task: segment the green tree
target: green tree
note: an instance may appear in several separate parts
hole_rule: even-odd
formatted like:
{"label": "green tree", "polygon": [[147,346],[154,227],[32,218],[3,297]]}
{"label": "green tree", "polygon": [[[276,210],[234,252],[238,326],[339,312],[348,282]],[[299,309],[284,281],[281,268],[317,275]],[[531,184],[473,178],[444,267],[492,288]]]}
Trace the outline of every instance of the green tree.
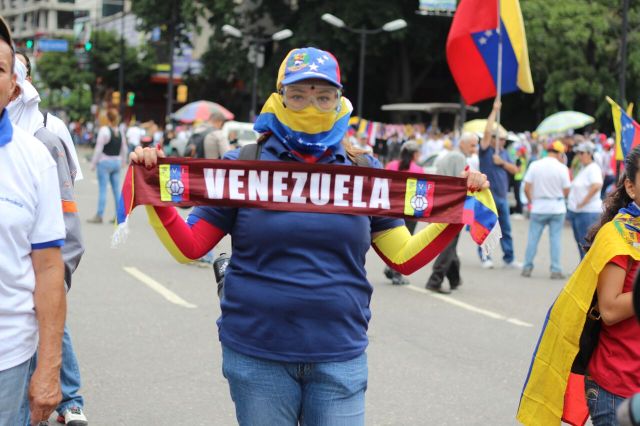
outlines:
{"label": "green tree", "polygon": [[[120,38],[118,34],[114,32],[97,31],[91,36],[94,43],[93,49],[90,54],[91,60],[91,68],[95,76],[101,78],[103,86],[113,88],[118,88],[119,82],[119,72],[118,68],[121,60]],[[124,86],[125,90],[134,90],[143,88],[147,86],[153,69],[154,59],[151,51],[148,46],[144,45],[137,48],[125,45],[124,66],[125,77],[124,82]]]}
{"label": "green tree", "polygon": [[[331,51],[339,60],[347,95],[354,103],[357,96],[357,78],[360,42],[359,36],[330,26],[319,19],[322,14],[328,12],[340,17],[350,26],[356,28],[380,28],[385,22],[404,17],[409,28],[392,33],[383,33],[367,36],[364,117],[390,120],[388,115],[380,111],[380,105],[395,102],[458,101],[457,91],[446,66],[444,48],[450,19],[420,16],[415,13],[417,2],[413,0],[390,2],[382,0],[311,0],[295,2],[296,8],[281,0],[264,0],[256,7],[245,6],[235,7],[229,2],[214,0],[202,0],[210,12],[210,24],[218,29],[224,24],[230,24],[240,29],[249,37],[264,37],[279,29],[290,28],[295,36],[282,42],[267,44],[265,67],[260,73],[258,100],[263,101],[274,89],[277,68],[289,49],[300,46],[314,46]],[[210,50],[203,60],[205,67],[203,75],[221,82],[230,77],[233,82],[241,81],[246,98],[251,89],[252,64],[247,61],[248,45],[246,41],[231,38],[217,30],[210,44]]]}
{"label": "green tree", "polygon": [[[526,24],[532,70],[536,91],[533,107],[537,110],[539,117],[564,109],[575,109],[597,116],[600,127],[610,129],[610,108],[603,98],[608,95],[620,102],[618,85],[621,63],[622,1],[596,0],[588,2],[576,0],[558,2],[551,0],[528,0],[521,3]],[[637,31],[640,26],[640,4],[632,2],[629,18],[627,69],[626,75],[628,100],[638,102],[640,69],[640,36]]]}

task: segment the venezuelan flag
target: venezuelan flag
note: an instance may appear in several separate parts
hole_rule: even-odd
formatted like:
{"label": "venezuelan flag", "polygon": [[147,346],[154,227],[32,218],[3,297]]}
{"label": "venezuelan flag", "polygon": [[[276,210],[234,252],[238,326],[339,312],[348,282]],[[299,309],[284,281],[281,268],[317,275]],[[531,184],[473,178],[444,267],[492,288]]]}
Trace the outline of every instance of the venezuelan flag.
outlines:
{"label": "venezuelan flag", "polygon": [[489,190],[487,189],[474,193],[468,193],[464,206],[463,213],[463,222],[469,225],[469,230],[473,240],[479,245],[488,249],[492,248],[498,242],[501,237],[501,233],[499,225],[497,208]]}
{"label": "venezuelan flag", "polygon": [[[447,41],[447,59],[453,76],[462,96],[468,105],[497,96],[498,69],[498,51],[499,37],[497,33],[498,23],[498,0],[462,0],[454,17]],[[523,18],[518,0],[500,0],[500,28],[503,46],[502,61],[502,93],[508,93],[520,90],[526,93],[533,93],[534,89],[529,63],[528,50]]]}
{"label": "venezuelan flag", "polygon": [[561,421],[576,426],[584,425],[588,416],[588,412],[584,394],[584,376],[570,372],[579,349],[579,342],[584,326],[587,312],[590,307],[597,285],[598,276],[608,262],[616,256],[630,256],[635,260],[640,260],[640,251],[635,248],[624,230],[623,216],[618,215],[614,220],[604,225],[598,233],[594,243],[549,310],[528,371],[516,418],[523,424],[529,426],[560,425]]}
{"label": "venezuelan flag", "polygon": [[634,120],[614,101],[610,98],[606,97],[612,108],[613,121],[616,134],[616,160],[622,161],[635,146],[640,145],[640,125]]}

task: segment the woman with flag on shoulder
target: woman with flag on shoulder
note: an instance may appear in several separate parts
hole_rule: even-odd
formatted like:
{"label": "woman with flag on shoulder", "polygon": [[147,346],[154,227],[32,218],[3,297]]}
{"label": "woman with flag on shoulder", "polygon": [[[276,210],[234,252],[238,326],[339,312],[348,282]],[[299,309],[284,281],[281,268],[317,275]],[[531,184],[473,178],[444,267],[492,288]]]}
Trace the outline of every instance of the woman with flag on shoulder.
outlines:
{"label": "woman with flag on shoulder", "polygon": [[[634,316],[632,291],[640,260],[640,147],[635,147],[625,159],[624,172],[615,189],[605,200],[600,220],[590,229],[586,237],[585,256],[553,304],[547,315],[544,328],[537,345],[521,398],[517,419],[525,425],[560,424],[560,420],[573,425],[584,425],[589,414],[594,426],[617,425],[616,412],[623,401],[640,391],[640,325]],[[585,308],[590,319],[601,324],[596,336],[591,332],[598,329],[590,325],[578,326],[585,323]],[[560,384],[565,386],[564,393],[559,388]]]}
{"label": "woman with flag on shoulder", "polygon": [[[369,309],[372,287],[366,278],[365,257],[371,244],[389,266],[405,274],[414,272],[433,259],[462,228],[462,224],[432,224],[412,237],[401,219],[358,215],[311,213],[205,206],[195,208],[184,223],[173,207],[147,207],[151,223],[176,259],[186,262],[200,257],[210,250],[228,233],[232,238],[233,254],[225,274],[225,285],[218,325],[223,357],[223,373],[228,381],[239,425],[364,425],[364,395],[367,385],[367,329],[371,314]],[[276,92],[269,97],[255,123],[255,129],[262,134],[258,147],[260,160],[353,166],[363,164],[363,157],[370,166],[380,168],[380,164],[371,156],[342,143],[352,109],[351,103],[343,96],[338,62],[331,53],[314,48],[297,48],[288,53],[279,70]],[[153,168],[162,152],[148,148],[136,148],[130,160]],[[486,177],[478,172],[466,172],[468,189],[473,191],[489,187]],[[223,159],[238,160],[239,150],[227,152]]]}

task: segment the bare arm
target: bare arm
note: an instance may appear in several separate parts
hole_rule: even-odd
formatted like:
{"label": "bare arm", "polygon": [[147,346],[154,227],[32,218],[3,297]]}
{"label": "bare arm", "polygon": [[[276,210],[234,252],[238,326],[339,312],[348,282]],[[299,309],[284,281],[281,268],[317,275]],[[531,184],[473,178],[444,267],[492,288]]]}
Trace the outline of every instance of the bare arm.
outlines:
{"label": "bare arm", "polygon": [[30,381],[29,392],[31,419],[36,422],[47,419],[61,399],[60,380],[61,354],[62,339],[66,313],[66,297],[64,285],[64,269],[60,250],[57,246],[33,251],[31,255],[36,281],[34,295],[35,309],[39,332],[38,357],[37,366]]}
{"label": "bare arm", "polygon": [[603,322],[607,325],[612,325],[629,318],[633,316],[634,312],[632,304],[632,292],[623,293],[622,291],[626,275],[626,270],[617,265],[612,263],[608,263],[599,275],[597,287],[598,306]]}
{"label": "bare arm", "polygon": [[482,150],[486,150],[490,146],[494,129],[496,116],[501,107],[501,103],[497,98],[494,102],[492,110],[487,120],[486,126],[484,132],[483,137],[480,144]]}
{"label": "bare arm", "polygon": [[590,201],[595,195],[600,193],[600,189],[602,188],[602,183],[593,183],[589,188],[588,192],[585,197],[577,206],[577,208],[581,208],[588,204]]}
{"label": "bare arm", "polygon": [[526,197],[530,204],[531,202],[532,204],[532,184],[528,182],[525,182],[524,190],[525,194]]}
{"label": "bare arm", "polygon": [[518,171],[518,166],[503,159],[497,154],[493,154],[493,161],[496,165],[501,167],[505,170],[510,174],[513,175],[517,173]]}

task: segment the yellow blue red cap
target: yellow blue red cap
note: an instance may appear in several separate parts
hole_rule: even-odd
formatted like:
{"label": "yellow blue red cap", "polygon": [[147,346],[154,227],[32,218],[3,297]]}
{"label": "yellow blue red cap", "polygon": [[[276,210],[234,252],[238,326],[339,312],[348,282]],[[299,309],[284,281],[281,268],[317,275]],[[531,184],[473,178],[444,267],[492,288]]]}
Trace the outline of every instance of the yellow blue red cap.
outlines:
{"label": "yellow blue red cap", "polygon": [[342,89],[340,70],[339,65],[336,59],[331,53],[312,47],[305,47],[291,50],[286,56],[281,64],[278,75],[277,84],[277,88],[308,79],[322,79]]}

